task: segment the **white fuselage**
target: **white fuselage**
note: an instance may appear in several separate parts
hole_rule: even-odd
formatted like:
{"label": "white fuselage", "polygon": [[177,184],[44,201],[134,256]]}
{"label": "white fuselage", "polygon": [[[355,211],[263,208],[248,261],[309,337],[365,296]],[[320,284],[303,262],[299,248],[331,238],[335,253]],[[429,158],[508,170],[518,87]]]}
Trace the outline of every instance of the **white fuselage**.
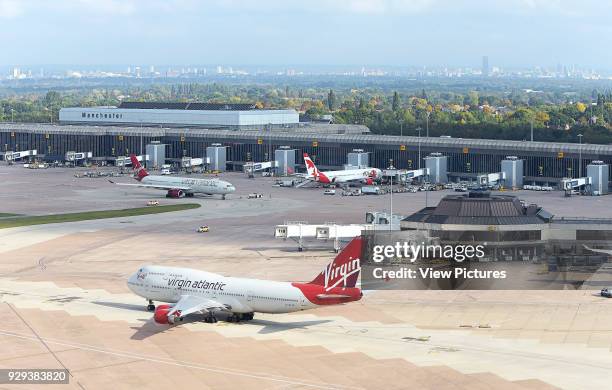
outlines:
{"label": "white fuselage", "polygon": [[[381,171],[376,168],[364,168],[360,169],[341,170],[320,172],[320,174],[328,179],[332,182],[341,183],[351,181],[363,181],[367,180],[372,177],[376,178],[381,176]],[[321,176],[318,181],[325,181]],[[376,174],[372,175],[373,171]]]}
{"label": "white fuselage", "polygon": [[185,193],[199,193],[213,195],[225,195],[234,192],[235,188],[231,183],[217,179],[207,179],[193,178],[175,177],[167,176],[149,175],[144,177],[141,181],[142,184],[149,185],[163,186],[168,187],[177,186],[177,188],[182,188],[189,187],[189,190],[184,190]]}
{"label": "white fuselage", "polygon": [[234,313],[248,313],[252,312],[271,313],[285,313],[314,308],[316,305],[310,302],[292,283],[253,279],[228,277],[212,273],[192,269],[158,266],[147,266],[142,268],[128,279],[128,287],[136,294],[149,300],[172,303],[178,302],[182,295],[196,296],[216,301],[224,305]]}

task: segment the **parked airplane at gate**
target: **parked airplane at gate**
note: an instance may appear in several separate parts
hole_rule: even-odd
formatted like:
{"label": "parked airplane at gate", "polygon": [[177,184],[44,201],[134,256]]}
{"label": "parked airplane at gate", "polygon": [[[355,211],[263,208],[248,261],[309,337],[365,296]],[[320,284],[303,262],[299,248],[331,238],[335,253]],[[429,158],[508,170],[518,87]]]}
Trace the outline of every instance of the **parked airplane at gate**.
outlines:
{"label": "parked airplane at gate", "polygon": [[[192,269],[149,265],[141,268],[128,278],[128,286],[134,293],[147,299],[149,303],[147,309],[154,312],[154,320],[161,324],[172,324],[193,313],[204,313],[206,323],[217,322],[216,313],[225,312],[229,314],[228,321],[252,320],[255,312],[268,313],[286,313],[310,309],[320,306],[340,304],[360,300],[362,296],[361,289],[356,286],[360,270],[361,238],[357,237],[351,241],[337,257],[319,274],[309,283],[286,282],[230,277]],[[170,303],[154,306],[154,301]]]}
{"label": "parked airplane at gate", "polygon": [[365,168],[344,170],[330,171],[323,172],[318,169],[307,153],[304,153],[303,155],[308,174],[308,177],[314,180],[325,184],[338,183],[344,183],[354,181],[358,181],[370,185],[374,182],[373,181],[382,177],[382,173],[380,169],[369,167]]}
{"label": "parked airplane at gate", "polygon": [[133,168],[136,172],[135,179],[141,183],[137,184],[117,183],[111,182],[113,184],[125,186],[132,186],[157,189],[167,191],[166,197],[173,198],[180,198],[184,196],[191,197],[198,193],[212,195],[221,195],[224,200],[227,194],[235,192],[235,186],[228,182],[217,179],[204,179],[151,175],[141,165],[134,154],[130,156]]}

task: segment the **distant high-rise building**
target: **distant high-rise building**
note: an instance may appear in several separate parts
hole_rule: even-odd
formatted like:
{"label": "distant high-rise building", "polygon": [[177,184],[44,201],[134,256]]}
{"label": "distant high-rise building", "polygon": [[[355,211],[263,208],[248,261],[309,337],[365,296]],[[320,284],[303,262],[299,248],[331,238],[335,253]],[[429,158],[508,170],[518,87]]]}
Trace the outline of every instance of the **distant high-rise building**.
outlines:
{"label": "distant high-rise building", "polygon": [[489,60],[488,56],[483,56],[482,59],[482,75],[486,77],[490,76],[489,75]]}

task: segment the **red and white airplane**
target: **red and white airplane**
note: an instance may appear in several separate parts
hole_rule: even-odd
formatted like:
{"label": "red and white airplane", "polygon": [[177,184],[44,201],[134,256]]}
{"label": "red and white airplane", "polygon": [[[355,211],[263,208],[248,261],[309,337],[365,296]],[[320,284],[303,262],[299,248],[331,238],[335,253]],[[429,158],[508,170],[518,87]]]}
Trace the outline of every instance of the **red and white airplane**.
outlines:
{"label": "red and white airplane", "polygon": [[308,177],[318,182],[326,184],[353,182],[361,182],[369,185],[373,184],[374,180],[378,179],[382,177],[382,173],[380,169],[369,167],[365,168],[344,170],[330,171],[323,172],[318,169],[307,153],[303,154],[305,164],[307,169]]}
{"label": "red and white airplane", "polygon": [[[147,309],[154,312],[154,321],[161,324],[173,324],[191,313],[204,313],[205,322],[210,323],[217,322],[216,313],[227,312],[229,322],[253,319],[254,312],[269,313],[286,313],[310,309],[320,306],[341,304],[360,300],[363,292],[356,286],[360,271],[360,260],[362,244],[361,238],[357,237],[350,242],[324,270],[309,283],[295,282],[288,282],[228,277],[217,274],[191,269],[160,266],[144,266],[128,278],[128,286],[134,293],[147,299],[149,303]],[[170,303],[155,306],[154,301]]]}
{"label": "red and white airplane", "polygon": [[138,184],[118,183],[111,181],[110,182],[117,185],[126,186],[132,186],[162,190],[167,192],[166,197],[172,198],[191,197],[199,193],[210,195],[220,195],[225,200],[226,195],[235,191],[235,186],[228,182],[217,179],[211,179],[191,178],[151,175],[141,165],[133,153],[130,157],[134,169],[136,173],[135,179],[139,182]]}

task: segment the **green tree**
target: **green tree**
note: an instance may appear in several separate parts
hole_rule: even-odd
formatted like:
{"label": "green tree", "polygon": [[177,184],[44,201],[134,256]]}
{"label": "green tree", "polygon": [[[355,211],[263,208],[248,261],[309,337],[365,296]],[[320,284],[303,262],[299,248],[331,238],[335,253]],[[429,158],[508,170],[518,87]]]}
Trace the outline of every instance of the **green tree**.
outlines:
{"label": "green tree", "polygon": [[392,110],[395,112],[397,112],[400,106],[400,99],[399,95],[397,91],[394,91],[392,102]]}
{"label": "green tree", "polygon": [[328,93],[327,100],[327,104],[329,111],[333,111],[335,106],[335,100],[336,100],[334,92],[331,88]]}
{"label": "green tree", "polygon": [[469,91],[468,94],[468,98],[466,103],[472,108],[475,108],[479,106],[479,95],[477,91]]}

